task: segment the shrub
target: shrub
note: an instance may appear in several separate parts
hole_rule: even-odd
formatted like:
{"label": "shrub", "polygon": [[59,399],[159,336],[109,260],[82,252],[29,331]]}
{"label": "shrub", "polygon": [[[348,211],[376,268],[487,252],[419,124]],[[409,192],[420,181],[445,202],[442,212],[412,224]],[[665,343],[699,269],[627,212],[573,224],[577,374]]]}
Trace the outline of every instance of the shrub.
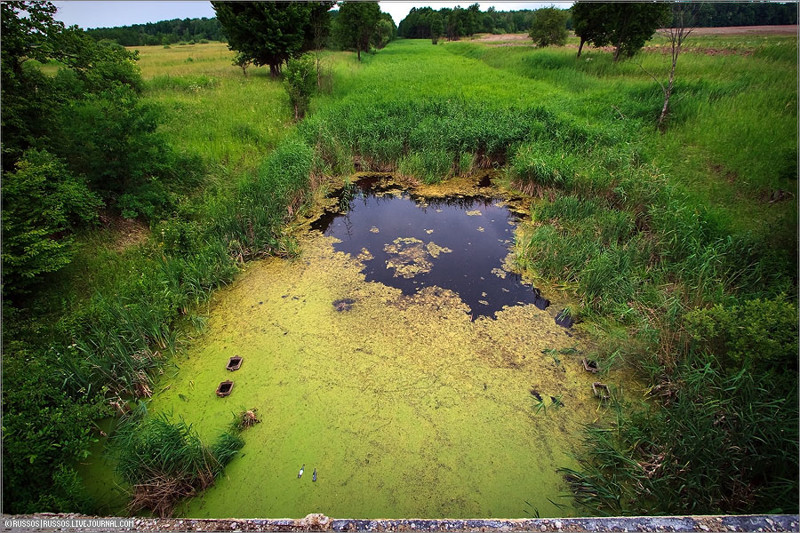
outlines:
{"label": "shrub", "polygon": [[730,306],[716,305],[707,309],[699,309],[686,314],[686,324],[688,331],[700,348],[721,358],[734,372],[743,367],[747,367],[756,372],[763,372],[769,370],[796,370],[798,345],[797,334],[798,315],[796,306],[782,296],[772,299],[754,299]]}
{"label": "shrub", "polygon": [[284,70],[284,80],[290,103],[294,110],[295,120],[298,121],[304,118],[309,106],[311,97],[316,89],[316,79],[315,60],[313,55],[305,53],[302,57],[289,59]]}
{"label": "shrub", "polygon": [[94,222],[97,217],[97,209],[103,204],[98,196],[90,191],[84,181],[75,177],[57,157],[44,151],[31,150],[27,152],[17,164],[15,172],[6,172],[3,179],[3,206],[2,215],[4,239],[2,256],[3,270],[3,292],[7,295],[23,291],[40,279],[43,274],[57,271],[69,263],[74,252],[69,231],[79,225]]}
{"label": "shrub", "polygon": [[[92,433],[93,421],[107,414],[107,410],[91,391],[85,390],[80,394],[82,401],[76,401],[64,387],[63,364],[59,356],[53,351],[38,350],[17,341],[10,340],[9,336],[23,336],[4,331],[3,361],[5,382],[2,393],[3,415],[3,505],[5,512],[17,514],[39,512],[43,510],[69,512],[89,510],[90,504],[80,491],[74,490],[71,469],[60,465],[72,465],[87,458],[89,445],[94,440]],[[4,307],[4,321],[21,321],[10,308]],[[25,332],[26,337],[42,332]]]}

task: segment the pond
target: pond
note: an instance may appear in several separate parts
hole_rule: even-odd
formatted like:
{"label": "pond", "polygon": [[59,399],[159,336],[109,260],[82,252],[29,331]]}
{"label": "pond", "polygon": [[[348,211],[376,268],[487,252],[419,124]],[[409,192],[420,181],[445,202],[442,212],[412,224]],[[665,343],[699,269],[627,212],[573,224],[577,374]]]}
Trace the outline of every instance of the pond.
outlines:
{"label": "pond", "polygon": [[339,206],[341,212],[322,217],[313,227],[338,240],[334,245],[335,249],[362,259],[366,281],[374,281],[398,288],[406,295],[413,294],[426,287],[438,287],[454,291],[469,308],[471,317],[492,316],[504,306],[534,304],[542,310],[550,304],[537,290],[521,282],[520,276],[510,271],[505,263],[519,216],[510,211],[503,200],[484,196],[463,196],[436,198],[415,198],[398,188],[382,186],[373,179],[362,179],[349,187],[343,197],[347,205]]}
{"label": "pond", "polygon": [[[192,423],[209,443],[243,410],[256,409],[262,422],[244,431],[245,446],[214,486],[179,510],[186,517],[302,517],[314,511],[342,518],[567,516],[577,514],[558,468],[576,466],[571,456],[582,442],[582,425],[599,421],[604,411],[591,393],[596,376],[585,371],[580,361],[591,348],[577,326],[566,330],[553,320],[564,301],[558,294],[547,294],[553,305],[511,271],[510,252],[518,219],[495,189],[478,199],[476,190],[442,201],[393,188],[374,187],[350,189],[332,211],[298,236],[302,254],[296,259],[273,258],[249,264],[235,283],[214,295],[206,327],[157,386],[150,412],[166,412]],[[234,381],[230,395],[222,398],[215,393],[221,381]],[[241,357],[241,367],[233,372],[225,368],[232,356]]]}

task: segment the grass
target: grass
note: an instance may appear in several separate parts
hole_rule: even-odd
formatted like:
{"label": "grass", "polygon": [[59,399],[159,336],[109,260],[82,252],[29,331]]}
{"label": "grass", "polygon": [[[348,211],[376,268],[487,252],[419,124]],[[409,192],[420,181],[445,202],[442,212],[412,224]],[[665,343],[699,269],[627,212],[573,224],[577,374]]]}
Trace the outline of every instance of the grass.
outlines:
{"label": "grass", "polygon": [[293,117],[288,108],[288,99],[280,81],[270,79],[267,69],[250,67],[247,77],[243,76],[240,68],[232,64],[233,55],[222,42],[203,45],[186,45],[167,49],[155,46],[138,48],[143,76],[146,82],[146,98],[161,108],[161,114],[164,119],[161,129],[169,138],[176,149],[202,157],[219,187],[225,187],[241,173],[254,171],[267,153],[274,149],[287,133]]}
{"label": "grass", "polygon": [[182,420],[174,423],[167,416],[144,417],[147,409],[139,405],[122,423],[115,432],[113,445],[117,460],[117,471],[121,479],[131,486],[132,497],[127,509],[132,512],[147,510],[163,518],[171,515],[175,506],[182,500],[210,487],[245,443],[238,435],[223,432],[211,447],[202,443],[193,428]]}

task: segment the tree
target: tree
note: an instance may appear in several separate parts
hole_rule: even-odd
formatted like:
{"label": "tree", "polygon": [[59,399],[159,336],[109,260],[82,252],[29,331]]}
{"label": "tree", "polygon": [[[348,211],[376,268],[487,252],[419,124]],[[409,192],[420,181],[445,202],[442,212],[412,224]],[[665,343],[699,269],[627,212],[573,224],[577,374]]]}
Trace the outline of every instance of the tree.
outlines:
{"label": "tree", "polygon": [[444,28],[442,18],[438,13],[433,13],[430,19],[430,29],[432,44],[436,45],[443,32]]}
{"label": "tree", "polygon": [[4,237],[2,254],[3,276],[3,291],[5,295],[23,292],[42,274],[57,271],[69,263],[74,252],[72,238],[63,235],[79,223],[93,222],[97,217],[97,210],[102,204],[100,198],[89,190],[85,182],[73,176],[62,162],[48,152],[30,150],[18,161],[15,172],[6,172],[3,177],[3,201],[2,218]]}
{"label": "tree", "polygon": [[[101,93],[106,90],[125,86],[138,94],[144,86],[135,63],[137,55],[120,47],[108,46],[88,38],[77,28],[65,28],[63,24],[53,19],[56,9],[50,2],[2,2],[2,12],[1,89],[2,90],[3,168],[11,169],[24,151],[33,146],[43,147],[42,139],[53,139],[60,108],[67,99],[80,97],[87,93]],[[52,59],[58,61],[74,78],[74,84],[63,84],[60,80],[44,75],[30,60],[46,63]]]}
{"label": "tree", "polygon": [[361,61],[361,50],[367,51],[380,17],[380,9],[377,2],[348,1],[340,3],[339,15],[336,19],[336,26],[339,39],[343,46],[356,49],[359,61]]}
{"label": "tree", "polygon": [[[3,221],[4,237],[3,253],[5,292],[22,290],[49,272],[54,272],[68,263],[71,257],[70,236],[71,231],[94,220],[93,215],[102,203],[118,209],[125,203],[138,206],[135,214],[154,214],[174,200],[167,185],[186,183],[186,178],[197,176],[197,167],[184,166],[188,159],[177,156],[157,132],[157,110],[140,102],[139,95],[144,85],[136,63],[137,55],[112,42],[94,40],[76,27],[67,28],[52,18],[56,7],[46,2],[7,2],[2,4],[2,112]],[[60,67],[55,75],[44,75],[37,63],[46,63],[57,60]]]}
{"label": "tree", "polygon": [[581,56],[583,45],[588,42],[600,46],[600,42],[604,43],[608,41],[605,36],[606,30],[606,22],[608,17],[607,12],[610,7],[610,4],[605,4],[585,2],[577,2],[571,7],[575,34],[580,38],[580,42],[577,54],[578,59]]}
{"label": "tree", "polygon": [[396,32],[396,27],[390,14],[381,12],[380,17],[377,23],[370,43],[377,49],[383,49],[389,42],[395,38]]}
{"label": "tree", "polygon": [[453,41],[457,40],[466,34],[465,25],[467,12],[459,6],[454,7],[456,8],[450,9],[447,8],[440,10],[446,21],[446,31],[448,40]]}
{"label": "tree", "polygon": [[559,9],[552,7],[540,8],[534,12],[534,19],[529,34],[531,38],[538,46],[543,47],[551,45],[565,45],[567,38],[566,22],[569,16],[568,11]]}
{"label": "tree", "polygon": [[475,34],[481,27],[480,21],[481,17],[480,7],[478,3],[476,3],[469,6],[465,15],[465,22],[464,27],[466,35],[471,36]]}
{"label": "tree", "polygon": [[614,59],[615,63],[622,56],[631,57],[651,38],[657,28],[669,21],[670,5],[665,3],[595,3],[577,2],[573,7],[573,17],[576,33],[581,39],[579,54],[584,42],[589,42],[597,46],[611,45],[615,46]]}
{"label": "tree", "polygon": [[669,109],[669,105],[674,86],[675,75],[677,63],[685,39],[690,35],[693,30],[693,25],[699,10],[699,4],[688,4],[680,2],[672,4],[671,13],[673,22],[671,27],[666,29],[665,32],[670,43],[671,59],[671,67],[669,72],[668,81],[666,85],[655,78],[661,88],[664,95],[664,103],[659,117],[657,123],[658,128],[663,130],[665,126],[665,122]]}
{"label": "tree", "polygon": [[251,61],[249,57],[245,54],[241,52],[237,52],[233,59],[232,64],[241,68],[244,76],[247,77],[247,68],[251,65]]}
{"label": "tree", "polygon": [[321,51],[329,37],[331,25],[331,17],[329,11],[336,3],[331,1],[329,2],[316,2],[312,4],[311,11],[311,32],[313,36],[312,42],[310,48],[314,50],[315,56],[315,64],[317,84],[317,89],[322,90],[322,60]]}
{"label": "tree", "polygon": [[258,66],[269,65],[271,76],[276,77],[280,74],[281,66],[291,57],[296,57],[312,45],[314,37],[311,22],[312,3],[290,2],[220,2],[214,1],[212,5],[228,40],[229,48],[242,54]]}

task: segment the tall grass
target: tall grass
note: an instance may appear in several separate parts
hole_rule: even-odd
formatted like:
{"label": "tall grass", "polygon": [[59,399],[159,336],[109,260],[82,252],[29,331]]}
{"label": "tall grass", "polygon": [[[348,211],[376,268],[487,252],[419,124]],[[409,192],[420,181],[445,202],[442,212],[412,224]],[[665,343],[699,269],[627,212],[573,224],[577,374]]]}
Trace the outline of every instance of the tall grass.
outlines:
{"label": "tall grass", "polygon": [[312,149],[301,140],[289,139],[281,144],[265,161],[254,176],[245,176],[239,183],[234,195],[211,204],[209,210],[212,221],[211,230],[237,258],[248,259],[268,254],[279,255],[291,254],[293,247],[292,242],[282,232],[282,225],[296,214],[304,202],[308,191],[313,155]]}
{"label": "tall grass", "polygon": [[793,473],[798,469],[797,382],[780,370],[763,373],[750,368],[729,368],[712,355],[696,352],[680,362],[668,383],[662,383],[657,391],[664,404],[637,408],[626,405],[626,412],[611,429],[588,429],[586,450],[580,458],[582,469],[563,471],[578,502],[597,514],[710,514],[760,511],[771,513],[796,512],[796,478]]}
{"label": "tall grass", "polygon": [[169,48],[150,46],[138,48],[143,77],[146,83],[146,98],[160,108],[163,121],[161,128],[176,149],[199,156],[206,163],[208,172],[219,186],[226,187],[244,172],[253,172],[266,155],[279,144],[289,129],[292,119],[286,95],[280,81],[272,80],[264,69],[252,67],[247,76],[243,75],[240,68],[232,64],[233,54],[222,42],[203,45],[192,45]]}
{"label": "tall grass", "polygon": [[211,447],[204,445],[192,427],[183,421],[173,422],[165,415],[145,418],[146,409],[140,405],[125,419],[115,434],[113,444],[117,462],[117,471],[121,478],[131,486],[132,498],[128,508],[133,513],[144,509],[163,517],[171,516],[174,508],[182,499],[193,496],[211,485],[245,443],[238,435],[223,433]]}
{"label": "tall grass", "polygon": [[90,391],[105,386],[118,406],[126,396],[149,397],[152,391],[154,375],[176,348],[176,321],[209,298],[214,289],[232,280],[238,269],[236,261],[271,254],[290,254],[294,248],[292,241],[283,234],[282,226],[300,207],[305,198],[311,166],[312,150],[300,141],[287,141],[266,159],[256,175],[243,177],[233,193],[211,196],[201,212],[201,219],[193,219],[190,214],[162,222],[156,228],[155,241],[141,249],[146,253],[130,265],[136,276],[123,276],[109,286],[108,291],[99,292],[62,325],[73,342],[64,357],[70,383],[78,390]]}

